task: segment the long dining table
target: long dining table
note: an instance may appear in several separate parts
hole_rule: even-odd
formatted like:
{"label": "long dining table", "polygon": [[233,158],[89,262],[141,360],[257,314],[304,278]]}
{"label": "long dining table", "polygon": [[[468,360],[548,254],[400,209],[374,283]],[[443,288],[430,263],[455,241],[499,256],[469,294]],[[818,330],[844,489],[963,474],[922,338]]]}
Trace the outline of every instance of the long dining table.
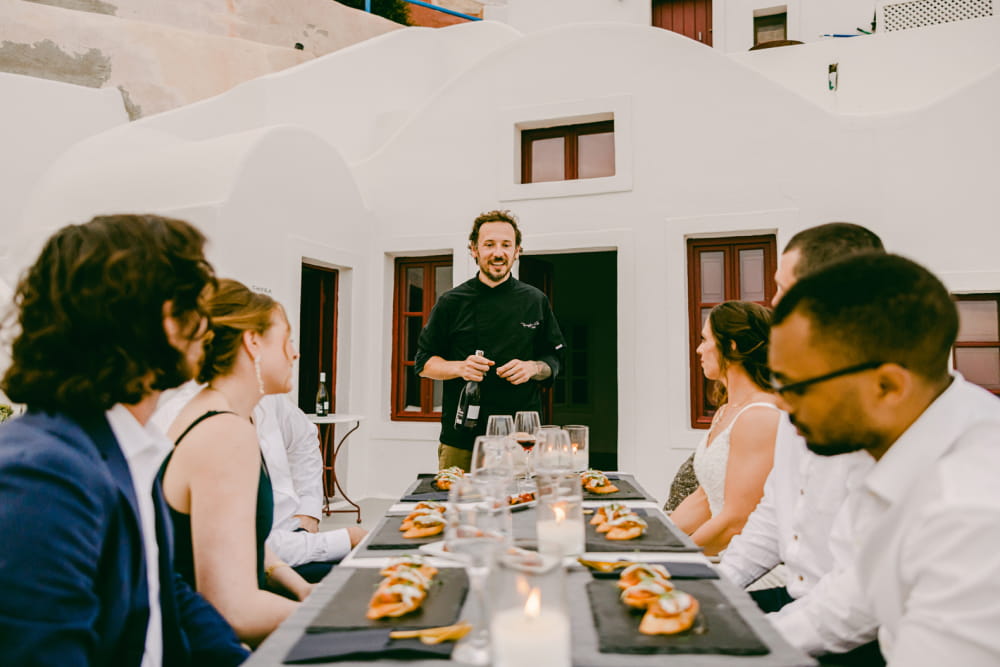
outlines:
{"label": "long dining table", "polygon": [[[566,559],[566,599],[571,625],[573,667],[652,667],[668,663],[673,667],[807,667],[818,663],[790,645],[780,636],[746,592],[722,578],[705,579],[698,585],[712,587],[717,614],[722,610],[731,617],[738,617],[743,631],[759,640],[760,650],[753,655],[702,652],[705,648],[692,649],[699,652],[646,654],[601,652],[597,627],[587,590],[593,574],[575,561]],[[394,533],[401,518],[410,512],[421,495],[416,493],[422,480],[418,478],[398,503],[391,506],[379,523],[359,545],[319,583],[307,600],[258,647],[246,664],[250,667],[284,665],[291,650],[306,636],[318,617],[330,613],[331,600],[355,578],[374,568],[381,568],[397,556],[419,553],[436,553],[432,547],[387,548],[386,537]],[[621,480],[636,493],[619,501],[644,514],[650,523],[665,526],[675,546],[665,551],[598,551],[599,545],[588,539],[586,558],[596,560],[615,560],[625,558],[631,561],[666,562],[678,569],[706,572],[706,576],[717,577],[710,571],[711,563],[684,534],[679,531],[632,475],[614,472],[614,478]],[[372,665],[409,665],[413,667],[438,667],[445,664],[461,664],[447,658],[395,659],[384,657],[326,660],[320,655],[308,663],[351,666]],[[514,542],[531,548],[534,528],[534,508],[512,512]],[[427,560],[437,567],[456,567],[455,560],[432,555]],[[348,599],[346,604],[367,608],[368,597],[359,595]],[[584,507],[593,509],[608,501],[584,499]],[[682,591],[685,581],[675,582]],[[457,617],[464,619],[465,608]]]}

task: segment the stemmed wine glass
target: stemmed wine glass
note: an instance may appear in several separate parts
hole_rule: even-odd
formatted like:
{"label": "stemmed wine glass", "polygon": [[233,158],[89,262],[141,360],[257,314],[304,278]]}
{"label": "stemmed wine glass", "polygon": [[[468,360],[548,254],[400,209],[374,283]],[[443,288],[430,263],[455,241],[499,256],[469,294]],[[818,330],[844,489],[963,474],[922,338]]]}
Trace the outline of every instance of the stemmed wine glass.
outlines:
{"label": "stemmed wine glass", "polygon": [[514,421],[510,415],[490,415],[487,424],[486,435],[505,436],[510,436],[515,432]]}
{"label": "stemmed wine glass", "polygon": [[514,424],[514,435],[515,439],[522,448],[527,451],[531,451],[535,444],[537,432],[540,427],[540,419],[538,413],[534,411],[521,411],[515,413]]}
{"label": "stemmed wine glass", "polygon": [[471,665],[488,665],[490,661],[490,643],[485,589],[490,569],[497,554],[507,541],[509,526],[509,511],[506,503],[490,497],[488,486],[474,476],[462,477],[452,484],[446,509],[446,522],[445,543],[448,551],[464,562],[470,585],[469,620],[474,630],[457,644],[451,657],[454,661]]}

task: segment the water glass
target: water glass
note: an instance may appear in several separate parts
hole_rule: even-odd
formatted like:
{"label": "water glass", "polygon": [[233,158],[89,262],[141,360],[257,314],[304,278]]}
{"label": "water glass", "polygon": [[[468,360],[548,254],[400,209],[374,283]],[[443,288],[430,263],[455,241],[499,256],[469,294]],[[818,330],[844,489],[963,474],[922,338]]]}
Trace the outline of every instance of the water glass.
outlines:
{"label": "water glass", "polygon": [[513,417],[509,415],[491,415],[488,419],[486,431],[486,435],[503,436],[510,436],[514,434],[515,430]]}
{"label": "water glass", "polygon": [[533,452],[533,467],[536,474],[548,474],[572,472],[574,468],[573,450],[569,435],[563,428],[544,428],[539,431],[537,444]]}

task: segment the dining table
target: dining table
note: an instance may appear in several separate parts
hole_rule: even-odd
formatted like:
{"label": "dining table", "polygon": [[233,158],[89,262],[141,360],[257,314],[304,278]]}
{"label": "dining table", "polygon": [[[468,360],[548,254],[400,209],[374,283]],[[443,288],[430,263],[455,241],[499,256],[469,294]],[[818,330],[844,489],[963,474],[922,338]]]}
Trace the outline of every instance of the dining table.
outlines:
{"label": "dining table", "polygon": [[[608,647],[607,629],[618,612],[601,609],[594,592],[603,590],[597,576],[574,559],[566,557],[565,594],[572,636],[571,651],[573,667],[650,667],[668,664],[672,667],[809,667],[818,663],[785,641],[745,591],[717,575],[712,564],[688,536],[678,529],[632,474],[609,472],[608,476],[625,490],[627,498],[599,499],[585,493],[583,504],[586,512],[616,499],[645,517],[650,526],[648,542],[624,545],[603,542],[589,531],[583,558],[600,561],[664,562],[679,589],[697,590],[704,616],[711,616],[706,633],[672,652],[645,654],[642,650],[623,652]],[[368,604],[369,593],[354,594],[359,578],[370,578],[397,556],[422,553],[437,568],[461,569],[454,559],[442,550],[440,540],[419,540],[413,545],[399,544],[398,525],[421,497],[442,499],[428,487],[428,475],[420,475],[358,546],[320,582],[306,600],[257,648],[245,664],[249,667],[295,664],[436,667],[457,663],[444,654],[430,657],[369,655],[362,659],[348,656],[330,659],[321,651],[309,654],[309,641],[324,640],[338,642],[335,634],[322,635],[323,620],[332,614],[362,613]],[[530,549],[534,547],[535,508],[512,507],[511,519],[514,545]],[[726,633],[736,633],[736,645],[728,647]],[[722,652],[713,643],[713,637],[721,638]],[[467,610],[463,605],[456,618],[464,618]]]}

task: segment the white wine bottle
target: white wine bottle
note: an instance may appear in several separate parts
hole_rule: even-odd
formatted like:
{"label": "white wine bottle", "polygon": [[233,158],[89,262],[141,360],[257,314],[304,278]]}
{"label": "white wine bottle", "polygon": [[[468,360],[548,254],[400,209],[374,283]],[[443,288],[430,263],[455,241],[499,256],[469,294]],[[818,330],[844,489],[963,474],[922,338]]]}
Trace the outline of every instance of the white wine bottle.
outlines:
{"label": "white wine bottle", "polygon": [[[455,422],[455,428],[475,429],[479,421],[480,403],[480,382],[468,380],[459,397],[456,413]],[[481,350],[476,350],[477,356],[483,356],[484,352]]]}
{"label": "white wine bottle", "polygon": [[320,372],[319,383],[316,398],[316,416],[327,416],[329,413],[329,406],[330,404],[329,393],[326,386],[326,372]]}

